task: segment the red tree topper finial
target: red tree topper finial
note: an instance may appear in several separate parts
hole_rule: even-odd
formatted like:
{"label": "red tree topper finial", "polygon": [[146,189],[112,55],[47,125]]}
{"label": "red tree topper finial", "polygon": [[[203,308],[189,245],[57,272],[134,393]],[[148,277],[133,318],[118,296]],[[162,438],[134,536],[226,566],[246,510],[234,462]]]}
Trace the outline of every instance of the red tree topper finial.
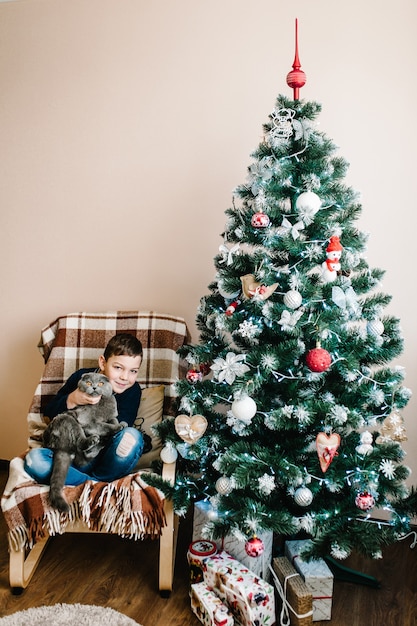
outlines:
{"label": "red tree topper finial", "polygon": [[298,54],[298,18],[295,21],[295,56],[294,61],[292,66],[293,70],[288,73],[286,80],[289,87],[293,89],[294,96],[294,100],[299,100],[299,90],[306,82],[306,77],[305,72],[300,69],[301,67]]}

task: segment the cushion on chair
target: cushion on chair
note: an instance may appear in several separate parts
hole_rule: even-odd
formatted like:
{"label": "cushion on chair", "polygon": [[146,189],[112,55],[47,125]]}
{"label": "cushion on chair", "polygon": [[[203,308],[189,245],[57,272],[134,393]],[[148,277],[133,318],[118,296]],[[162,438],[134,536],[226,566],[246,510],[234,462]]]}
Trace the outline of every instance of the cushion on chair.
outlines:
{"label": "cushion on chair", "polygon": [[162,447],[162,443],[159,437],[152,430],[153,425],[161,422],[163,413],[164,397],[165,386],[160,385],[159,386],[142,389],[142,395],[137,417],[134,424],[138,428],[151,437],[152,445],[152,449],[147,453],[143,454],[138,463],[136,469],[149,468],[154,460],[159,460],[160,451]]}

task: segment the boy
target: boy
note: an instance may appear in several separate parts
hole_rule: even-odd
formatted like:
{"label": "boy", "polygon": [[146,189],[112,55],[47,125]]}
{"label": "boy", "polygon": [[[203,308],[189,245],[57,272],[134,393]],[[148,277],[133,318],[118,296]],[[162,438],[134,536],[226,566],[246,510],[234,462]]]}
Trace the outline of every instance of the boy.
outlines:
{"label": "boy", "polygon": [[[110,482],[128,474],[134,469],[142,453],[144,444],[143,436],[140,431],[132,427],[137,414],[141,396],[141,389],[136,379],[143,355],[141,342],[133,335],[126,333],[120,333],[111,338],[102,355],[98,358],[99,371],[109,378],[116,400],[118,411],[118,420],[127,422],[128,427],[120,431],[113,436],[104,450],[86,466],[78,468],[73,465],[69,469],[65,485],[78,485],[88,480],[104,481]],[[93,397],[78,389],[78,382],[83,374],[97,368],[84,368],[73,373],[44,410],[44,415],[52,419],[58,414],[81,405],[94,404],[100,401],[100,397]],[[25,459],[25,470],[39,483],[48,484],[53,467],[53,451],[46,448],[37,448],[29,451]]]}

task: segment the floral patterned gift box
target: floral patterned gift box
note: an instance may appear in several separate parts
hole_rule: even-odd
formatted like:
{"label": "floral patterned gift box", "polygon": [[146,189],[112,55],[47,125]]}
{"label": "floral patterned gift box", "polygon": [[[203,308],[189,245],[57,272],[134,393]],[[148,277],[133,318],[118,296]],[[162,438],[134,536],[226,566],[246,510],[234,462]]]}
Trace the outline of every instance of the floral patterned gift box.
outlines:
{"label": "floral patterned gift box", "polygon": [[230,609],[235,619],[235,623],[241,626],[274,626],[276,622],[274,588],[268,583],[259,577],[226,552],[222,552],[208,559],[203,563],[204,581]]}
{"label": "floral patterned gift box", "polygon": [[229,609],[212,590],[204,582],[191,584],[191,606],[192,610],[201,622],[206,626],[234,626],[234,620]]}

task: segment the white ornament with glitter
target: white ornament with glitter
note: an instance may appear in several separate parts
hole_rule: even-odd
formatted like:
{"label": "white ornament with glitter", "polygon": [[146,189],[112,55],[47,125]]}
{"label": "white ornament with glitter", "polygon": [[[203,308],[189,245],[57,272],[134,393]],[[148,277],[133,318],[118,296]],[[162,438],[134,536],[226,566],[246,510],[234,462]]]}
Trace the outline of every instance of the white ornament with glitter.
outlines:
{"label": "white ornament with glitter", "polygon": [[255,415],[257,411],[257,406],[254,400],[246,395],[241,398],[234,400],[231,407],[232,412],[235,417],[246,424],[249,424]]}

